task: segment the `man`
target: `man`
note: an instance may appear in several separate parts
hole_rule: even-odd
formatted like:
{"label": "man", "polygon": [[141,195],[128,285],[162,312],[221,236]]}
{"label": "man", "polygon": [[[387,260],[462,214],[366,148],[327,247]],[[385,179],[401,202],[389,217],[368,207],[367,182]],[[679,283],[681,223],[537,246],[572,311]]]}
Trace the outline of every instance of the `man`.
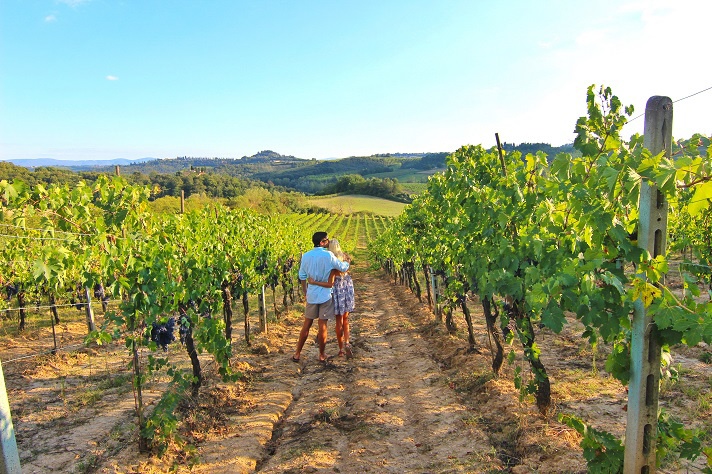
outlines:
{"label": "man", "polygon": [[333,301],[331,293],[332,289],[315,285],[307,285],[307,281],[310,277],[317,281],[326,282],[332,270],[337,269],[343,272],[348,271],[349,263],[340,260],[328,250],[329,240],[326,232],[315,232],[312,239],[315,248],[303,254],[298,274],[302,289],[306,297],[306,305],[303,326],[300,332],[296,350],[292,359],[295,363],[300,361],[301,351],[305,343],[314,320],[318,318],[318,329],[317,338],[319,349],[319,362],[326,362],[327,358],[325,352],[327,329],[327,322],[335,318]]}

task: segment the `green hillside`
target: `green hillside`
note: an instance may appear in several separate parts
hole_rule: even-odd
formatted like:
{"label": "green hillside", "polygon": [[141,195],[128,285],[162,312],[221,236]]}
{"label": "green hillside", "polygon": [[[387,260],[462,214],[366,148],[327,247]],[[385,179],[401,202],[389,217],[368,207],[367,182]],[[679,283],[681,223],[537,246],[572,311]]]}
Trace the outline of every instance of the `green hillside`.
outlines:
{"label": "green hillside", "polygon": [[[257,208],[270,212],[285,208],[295,211],[305,210],[303,205],[304,195],[339,193],[375,196],[408,203],[414,194],[422,192],[430,176],[444,169],[448,153],[398,153],[325,160],[305,159],[266,150],[249,157],[235,158],[213,157],[181,157],[133,163],[120,167],[120,173],[132,183],[148,185],[157,190],[153,197],[203,196],[228,200],[230,205]],[[87,165],[76,169],[63,169],[51,167],[38,167],[31,169],[0,161],[0,174],[5,179],[19,179],[32,186],[39,183],[75,183],[81,180],[91,183],[102,173],[114,174],[115,166],[96,167]],[[556,147],[543,143],[523,143],[519,145],[504,143],[503,148],[508,151],[516,150],[524,154],[540,150],[552,157],[561,152],[575,153],[571,145]],[[353,210],[347,212],[374,211],[371,203],[364,208],[357,200],[346,204],[337,201],[336,207]],[[386,209],[383,215],[394,215],[400,213],[403,204],[393,204],[396,210]],[[384,205],[377,208],[390,208]]]}

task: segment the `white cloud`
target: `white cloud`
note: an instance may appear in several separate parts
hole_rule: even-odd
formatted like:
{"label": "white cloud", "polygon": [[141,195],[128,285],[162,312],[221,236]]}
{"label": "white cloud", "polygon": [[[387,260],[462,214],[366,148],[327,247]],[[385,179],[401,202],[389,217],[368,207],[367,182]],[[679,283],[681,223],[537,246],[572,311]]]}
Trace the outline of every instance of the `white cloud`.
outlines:
{"label": "white cloud", "polygon": [[57,0],[58,3],[61,3],[74,8],[82,4],[87,3],[92,0]]}
{"label": "white cloud", "polygon": [[52,14],[45,16],[44,21],[48,23],[54,22],[58,20],[57,19],[56,15]]}
{"label": "white cloud", "polygon": [[589,29],[583,31],[579,33],[575,40],[577,46],[582,47],[594,47],[603,43],[609,35],[607,31],[603,29]]}
{"label": "white cloud", "polygon": [[120,79],[116,76],[112,75],[107,75],[106,78],[106,80],[113,81],[117,81]]}

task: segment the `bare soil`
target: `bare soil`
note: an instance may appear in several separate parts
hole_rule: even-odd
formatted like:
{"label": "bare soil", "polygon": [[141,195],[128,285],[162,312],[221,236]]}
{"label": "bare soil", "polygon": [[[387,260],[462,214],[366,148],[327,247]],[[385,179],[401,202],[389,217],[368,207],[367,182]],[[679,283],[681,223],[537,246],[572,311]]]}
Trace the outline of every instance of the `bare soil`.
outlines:
{"label": "bare soil", "polygon": [[[492,374],[488,336],[479,304],[470,302],[477,335],[477,352],[468,352],[464,320],[458,315],[459,331],[452,335],[410,291],[389,281],[383,274],[361,267],[354,270],[358,309],[351,316],[354,359],[338,357],[332,326],[326,353],[333,355],[327,364],[319,364],[313,331],[298,364],[291,360],[302,319],[299,309],[282,316],[247,347],[242,336],[236,337],[234,366],[245,374],[240,383],[220,383],[208,356],[201,356],[207,377],[199,399],[181,404],[180,436],[195,449],[172,447],[163,458],[138,453],[133,396],[126,352],[120,344],[17,362],[4,367],[23,473],[76,472],[124,473],[179,472],[212,473],[474,473],[497,472],[586,473],[579,434],[556,421],[557,413],[575,414],[594,426],[622,437],[626,426],[626,389],[604,372],[605,348],[593,351],[573,321],[561,335],[541,329],[536,337],[552,382],[553,409],[546,415],[539,414],[531,398],[521,399],[511,379],[517,364],[526,369],[520,355],[495,378]],[[676,350],[674,362],[681,373],[679,382],[663,382],[660,405],[690,425],[710,429],[712,422],[709,393],[712,386],[712,367],[698,359],[709,347]],[[8,360],[11,348],[31,345],[31,339],[3,341],[2,360]],[[663,472],[696,471],[700,465],[686,466],[669,459]],[[156,378],[145,395],[150,402],[157,400],[165,381]],[[185,350],[175,343],[168,352],[170,358],[185,359]],[[76,327],[77,339],[83,328]]]}

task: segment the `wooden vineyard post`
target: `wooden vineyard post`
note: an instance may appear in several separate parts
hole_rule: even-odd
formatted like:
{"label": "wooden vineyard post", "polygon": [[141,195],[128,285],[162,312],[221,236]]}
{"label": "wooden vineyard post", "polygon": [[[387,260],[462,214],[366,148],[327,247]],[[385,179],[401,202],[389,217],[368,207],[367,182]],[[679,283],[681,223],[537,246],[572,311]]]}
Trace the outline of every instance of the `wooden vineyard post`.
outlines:
{"label": "wooden vineyard post", "polygon": [[425,283],[427,290],[427,295],[429,308],[431,312],[434,310],[432,291],[432,283],[431,285],[432,278],[429,266],[423,263],[423,270],[425,278]]}
{"label": "wooden vineyard post", "polygon": [[438,322],[442,321],[442,316],[441,297],[441,287],[438,277],[435,273],[431,272],[431,281],[434,303],[434,313]]}
{"label": "wooden vineyard post", "polygon": [[[656,448],[661,348],[652,318],[647,312],[642,299],[638,299],[634,304],[631,349],[631,361],[624,460],[624,474],[647,474],[654,473],[656,469]],[[665,254],[668,203],[656,186],[644,181],[641,185],[639,211],[638,246],[649,251],[651,258]],[[664,151],[669,158],[672,150],[672,101],[668,97],[652,96],[646,105],[644,132],[644,146],[654,154]]]}
{"label": "wooden vineyard post", "polygon": [[266,304],[265,289],[264,284],[261,288],[259,295],[259,304],[260,324],[260,328],[262,332],[267,333],[267,315]]}
{"label": "wooden vineyard post", "polygon": [[89,332],[95,331],[95,323],[93,310],[91,304],[91,298],[89,288],[85,286],[85,295],[87,303],[85,308],[86,312],[86,316],[87,324]]}
{"label": "wooden vineyard post", "polygon": [[58,349],[57,345],[57,341],[55,323],[55,318],[53,314],[50,314],[51,327],[52,331],[53,343],[53,348],[51,351],[51,355],[56,355]]}
{"label": "wooden vineyard post", "polygon": [[183,190],[181,190],[180,203],[180,214],[184,214],[185,212],[185,191]]}
{"label": "wooden vineyard post", "polygon": [[0,474],[21,474],[21,469],[20,462],[9,405],[1,362],[0,363],[0,458]]}
{"label": "wooden vineyard post", "polygon": [[432,299],[431,311],[435,314],[437,310],[437,297],[435,285],[435,277],[433,272],[430,272],[429,278],[430,277],[429,285],[433,296]]}
{"label": "wooden vineyard post", "polygon": [[242,295],[242,299],[244,311],[244,330],[245,340],[248,346],[252,345],[251,344],[250,339],[250,329],[249,310],[248,295],[247,291],[243,291]]}
{"label": "wooden vineyard post", "polygon": [[143,431],[145,427],[144,411],[142,393],[142,382],[140,362],[138,351],[135,340],[133,343],[133,365],[134,375],[133,379],[135,402],[135,408],[137,413],[139,424],[139,452],[147,452],[148,448],[148,439],[144,436]]}
{"label": "wooden vineyard post", "polygon": [[502,167],[503,175],[507,176],[506,166],[504,160],[502,149],[499,136],[496,132],[495,135],[498,151],[501,167]]}

